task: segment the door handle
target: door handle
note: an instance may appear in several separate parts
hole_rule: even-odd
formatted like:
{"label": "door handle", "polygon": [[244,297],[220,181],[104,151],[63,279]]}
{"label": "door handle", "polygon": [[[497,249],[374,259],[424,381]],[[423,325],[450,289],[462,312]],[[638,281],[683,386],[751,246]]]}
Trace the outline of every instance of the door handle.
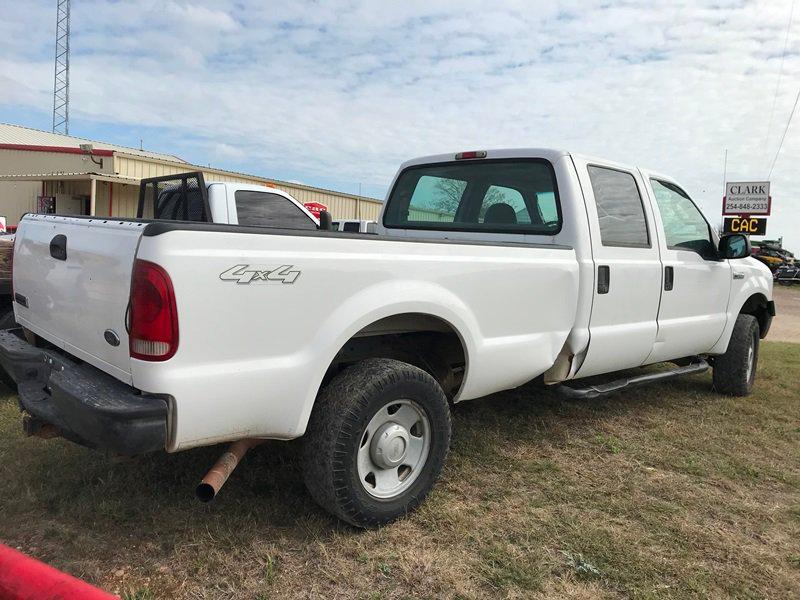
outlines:
{"label": "door handle", "polygon": [[665,266],[664,287],[664,291],[671,291],[674,286],[674,267],[670,266]]}
{"label": "door handle", "polygon": [[51,239],[49,247],[51,256],[55,259],[65,261],[67,257],[67,240],[66,236],[62,234],[58,234]]}
{"label": "door handle", "polygon": [[610,267],[606,265],[598,266],[598,273],[597,294],[608,294],[610,287]]}

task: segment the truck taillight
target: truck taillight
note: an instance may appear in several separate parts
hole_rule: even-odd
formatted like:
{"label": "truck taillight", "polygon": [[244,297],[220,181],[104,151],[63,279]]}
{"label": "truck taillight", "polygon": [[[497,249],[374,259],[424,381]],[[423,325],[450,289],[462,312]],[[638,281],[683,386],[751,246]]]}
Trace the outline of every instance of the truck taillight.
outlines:
{"label": "truck taillight", "polygon": [[130,302],[130,323],[129,346],[130,357],[150,361],[163,361],[173,357],[178,346],[178,329],[177,308],[171,279],[163,268],[151,262],[137,259],[134,265]]}

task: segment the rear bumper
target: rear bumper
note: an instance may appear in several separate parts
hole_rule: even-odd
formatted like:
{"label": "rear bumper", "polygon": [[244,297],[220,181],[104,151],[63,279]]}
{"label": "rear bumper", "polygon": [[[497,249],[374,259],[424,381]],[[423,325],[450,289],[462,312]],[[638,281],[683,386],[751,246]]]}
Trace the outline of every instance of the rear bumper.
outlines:
{"label": "rear bumper", "polygon": [[144,394],[90,365],[78,362],[56,352],[35,347],[18,335],[19,329],[0,330],[0,364],[9,376],[17,384],[20,407],[35,419],[54,426],[62,436],[81,445],[119,455],[131,456],[164,449],[166,444],[168,408],[165,398]]}

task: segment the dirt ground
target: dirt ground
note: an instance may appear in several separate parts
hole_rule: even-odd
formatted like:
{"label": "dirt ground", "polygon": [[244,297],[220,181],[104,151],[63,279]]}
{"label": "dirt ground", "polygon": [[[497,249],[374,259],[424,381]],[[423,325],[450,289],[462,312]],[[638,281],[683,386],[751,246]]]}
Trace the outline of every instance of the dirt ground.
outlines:
{"label": "dirt ground", "polygon": [[774,319],[767,340],[800,343],[800,285],[788,287],[776,285],[774,289],[774,297],[777,315]]}

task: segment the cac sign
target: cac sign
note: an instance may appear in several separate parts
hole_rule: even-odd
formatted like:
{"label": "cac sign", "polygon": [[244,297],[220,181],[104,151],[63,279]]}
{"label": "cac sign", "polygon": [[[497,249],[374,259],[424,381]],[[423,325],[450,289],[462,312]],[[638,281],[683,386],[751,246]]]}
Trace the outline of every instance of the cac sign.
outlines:
{"label": "cac sign", "polygon": [[766,235],[767,218],[745,217],[728,217],[724,219],[723,228],[723,233],[728,234],[734,233],[756,235]]}
{"label": "cac sign", "polygon": [[770,182],[727,182],[726,187],[722,215],[760,215],[767,216],[771,213]]}

